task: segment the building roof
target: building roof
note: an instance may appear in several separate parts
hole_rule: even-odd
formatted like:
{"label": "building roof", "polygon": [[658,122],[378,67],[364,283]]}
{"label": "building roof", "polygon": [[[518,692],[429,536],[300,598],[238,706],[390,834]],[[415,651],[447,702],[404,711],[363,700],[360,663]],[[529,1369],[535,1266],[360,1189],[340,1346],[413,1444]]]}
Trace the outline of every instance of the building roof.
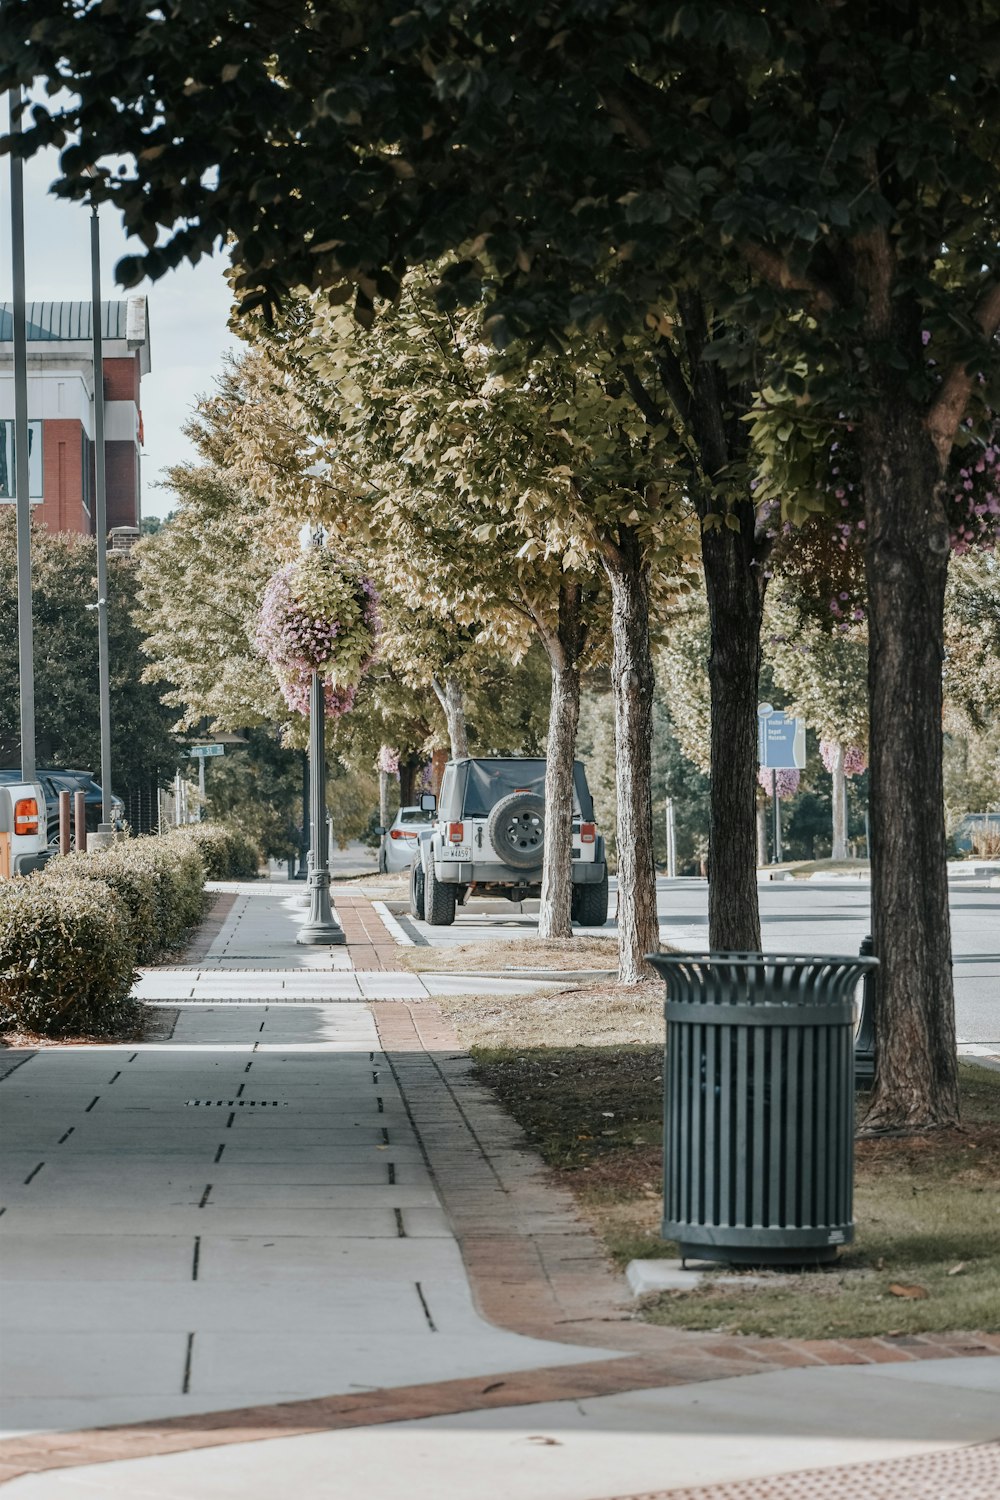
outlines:
{"label": "building roof", "polygon": [[[72,301],[62,302],[41,301],[26,303],[26,335],[29,342],[79,342],[92,339],[92,307],[90,301]],[[101,302],[102,336],[107,339],[126,339],[127,300]],[[11,302],[0,303],[0,342],[13,342],[13,308]]]}

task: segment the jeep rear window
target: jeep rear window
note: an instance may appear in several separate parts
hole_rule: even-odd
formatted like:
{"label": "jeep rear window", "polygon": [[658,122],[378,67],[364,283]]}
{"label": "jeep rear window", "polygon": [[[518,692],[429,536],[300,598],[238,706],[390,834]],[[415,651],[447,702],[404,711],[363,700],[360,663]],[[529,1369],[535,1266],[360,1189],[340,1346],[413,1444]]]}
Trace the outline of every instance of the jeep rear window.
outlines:
{"label": "jeep rear window", "polygon": [[[467,767],[468,778],[466,785],[463,814],[468,817],[487,816],[499,800],[513,793],[523,791],[544,797],[545,760],[498,760],[469,760]],[[574,789],[574,814],[580,815],[578,798]]]}

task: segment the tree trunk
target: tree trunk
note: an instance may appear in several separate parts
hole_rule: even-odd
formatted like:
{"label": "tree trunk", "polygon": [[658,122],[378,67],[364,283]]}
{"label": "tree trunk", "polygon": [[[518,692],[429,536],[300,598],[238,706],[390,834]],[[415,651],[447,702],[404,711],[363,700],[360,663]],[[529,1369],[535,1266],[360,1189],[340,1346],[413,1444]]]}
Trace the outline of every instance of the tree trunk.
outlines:
{"label": "tree trunk", "polygon": [[414,785],[416,774],[423,763],[418,757],[409,755],[400,759],[399,771],[400,787],[400,806],[409,806],[414,804],[415,798]]}
{"label": "tree trunk", "polygon": [[711,715],[710,771],[711,781],[709,852],[709,944],[716,951],[760,951],[761,943],[757,882],[756,815],[758,754],[757,712],[764,588],[763,568],[754,565],[753,550],[756,519],[753,506],[747,501],[732,507],[741,529],[720,525],[702,531],[702,549],[711,631],[709,667]]}
{"label": "tree trunk", "polygon": [[379,769],[379,824],[383,827],[388,827],[389,823],[389,772]]}
{"label": "tree trunk", "polygon": [[445,714],[450,742],[452,759],[466,758],[469,753],[464,703],[464,692],[461,682],[455,677],[450,675],[445,678],[443,685],[436,676],[432,681],[432,687]]}
{"label": "tree trunk", "polygon": [[872,401],[863,426],[863,478],[866,501],[866,572],[869,604],[870,806],[874,948],[881,965],[878,977],[877,1059],[874,1090],[865,1125],[867,1131],[922,1129],[954,1123],[959,1115],[944,816],[942,708],[943,617],[949,543],[936,454],[918,413],[901,384],[893,391],[891,376],[885,395]]}
{"label": "tree trunk", "polygon": [[613,650],[612,675],[615,709],[617,806],[619,981],[632,985],[651,976],[644,955],[659,950],[659,923],[657,918],[651,794],[653,671],[649,633],[649,571],[636,530],[623,526],[615,537],[604,538],[603,559],[611,589]]}
{"label": "tree trunk", "polygon": [[[702,552],[711,634],[709,666],[711,721],[710,739],[709,942],[712,950],[759,951],[761,944],[756,868],[757,713],[761,626],[766,582],[764,564],[769,544],[757,535],[756,507],[749,491],[735,495],[726,476],[744,463],[748,446],[747,425],[739,419],[750,408],[750,391],[730,389],[718,364],[705,357],[710,344],[710,317],[700,297],[688,290],[679,298],[691,372],[691,417],[706,481],[693,495],[702,523]],[[724,508],[718,501],[719,484],[731,493],[731,504]]]}
{"label": "tree trunk", "polygon": [[579,662],[587,631],[581,617],[582,590],[578,581],[564,579],[560,586],[558,619],[556,633],[539,625],[539,632],[548,655],[551,669],[550,714],[546,753],[544,859],[538,933],[541,938],[570,938],[573,934],[571,919],[572,877],[573,774],[580,702],[580,675]]}
{"label": "tree trunk", "polygon": [[835,743],[834,764],[831,772],[832,780],[832,843],[831,856],[833,860],[845,860],[847,856],[847,790],[845,770],[845,747],[839,741]]}

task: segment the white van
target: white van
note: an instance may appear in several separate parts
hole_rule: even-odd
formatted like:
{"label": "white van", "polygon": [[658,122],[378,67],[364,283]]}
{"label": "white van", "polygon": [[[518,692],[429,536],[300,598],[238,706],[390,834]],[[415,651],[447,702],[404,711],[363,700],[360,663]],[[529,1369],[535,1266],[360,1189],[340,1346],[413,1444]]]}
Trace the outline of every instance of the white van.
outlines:
{"label": "white van", "polygon": [[22,782],[0,786],[0,879],[29,874],[43,867],[49,857],[47,833],[46,802],[42,786],[37,783]]}

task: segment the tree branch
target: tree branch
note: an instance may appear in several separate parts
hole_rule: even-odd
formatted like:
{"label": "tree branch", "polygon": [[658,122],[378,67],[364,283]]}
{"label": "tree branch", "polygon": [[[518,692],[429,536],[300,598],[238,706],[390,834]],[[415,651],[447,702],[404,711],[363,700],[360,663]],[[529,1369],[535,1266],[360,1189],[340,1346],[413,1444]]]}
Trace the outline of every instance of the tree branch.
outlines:
{"label": "tree branch", "polygon": [[744,259],[752,270],[767,284],[781,291],[796,291],[808,294],[810,310],[814,312],[830,312],[837,306],[837,299],[832,290],[812,278],[798,275],[792,272],[783,256],[755,242],[746,242],[740,248]]}
{"label": "tree branch", "polygon": [[613,119],[619,123],[632,144],[643,150],[653,149],[653,139],[635,113],[619,93],[606,90],[601,95],[601,101]]}
{"label": "tree branch", "polygon": [[[969,397],[976,375],[968,371],[964,362],[953,366],[946,377],[925,418],[925,424],[937,451],[940,468],[943,472],[949,461],[956,431],[965,413]],[[987,341],[993,338],[1000,326],[1000,282],[994,282],[981,296],[973,313],[973,320]]]}

